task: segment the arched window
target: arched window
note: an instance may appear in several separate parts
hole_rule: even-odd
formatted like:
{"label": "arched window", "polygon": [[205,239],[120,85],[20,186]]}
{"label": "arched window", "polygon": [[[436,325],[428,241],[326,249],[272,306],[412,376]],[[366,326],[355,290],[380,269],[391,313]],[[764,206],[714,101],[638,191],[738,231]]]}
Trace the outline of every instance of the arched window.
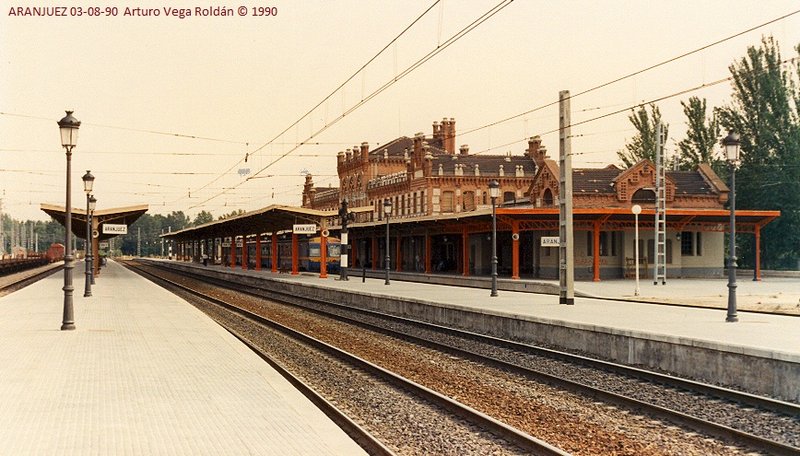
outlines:
{"label": "arched window", "polygon": [[642,188],[636,191],[633,195],[631,199],[631,203],[655,203],[655,190]]}
{"label": "arched window", "polygon": [[543,206],[549,207],[554,205],[554,199],[552,191],[549,188],[544,191],[543,196],[542,202]]}

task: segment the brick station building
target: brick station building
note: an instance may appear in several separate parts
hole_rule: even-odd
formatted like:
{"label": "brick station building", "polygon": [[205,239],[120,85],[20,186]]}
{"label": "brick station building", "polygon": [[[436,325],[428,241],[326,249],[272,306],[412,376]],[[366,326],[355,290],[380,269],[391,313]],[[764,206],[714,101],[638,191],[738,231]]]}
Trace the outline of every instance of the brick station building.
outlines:
{"label": "brick station building", "polygon": [[[558,236],[559,168],[538,136],[531,138],[523,155],[471,155],[467,144],[456,149],[455,119],[444,119],[433,123],[431,135],[401,136],[371,151],[367,142],[337,154],[338,188],[315,188],[312,175],[306,175],[302,198],[304,208],[335,212],[344,199],[355,212],[355,221],[350,223],[351,266],[383,269],[386,255],[384,201],[392,201],[390,240],[391,264],[393,271],[479,275],[490,274],[491,236],[491,202],[488,183],[495,179],[500,185],[497,213],[499,275],[514,278],[558,278],[558,249],[540,246],[542,236]],[[627,170],[614,167],[573,169],[573,212],[575,279],[592,280],[630,276],[634,266],[634,219],[631,208],[636,203],[643,209],[639,219],[640,261],[644,278],[653,264],[655,231],[655,164],[645,159]],[[725,256],[724,232],[729,229],[729,211],[724,208],[730,190],[707,164],[692,171],[666,171],[666,260],[668,277],[722,277]],[[738,210],[736,214],[737,233],[753,233],[758,250],[761,228],[780,215],[779,211]],[[332,219],[328,226],[335,230],[338,222]]]}

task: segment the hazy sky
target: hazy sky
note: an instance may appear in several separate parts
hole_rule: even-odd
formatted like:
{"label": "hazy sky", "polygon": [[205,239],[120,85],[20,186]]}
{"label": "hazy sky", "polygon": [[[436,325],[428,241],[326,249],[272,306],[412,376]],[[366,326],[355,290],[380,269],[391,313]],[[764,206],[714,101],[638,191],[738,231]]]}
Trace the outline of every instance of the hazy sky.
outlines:
{"label": "hazy sky", "polygon": [[[216,216],[238,209],[252,210],[272,204],[299,204],[304,173],[312,173],[317,185],[336,185],[336,152],[367,141],[372,149],[400,135],[430,134],[432,121],[456,118],[457,145],[468,144],[472,153],[523,154],[527,137],[540,133],[553,158],[558,156],[557,105],[546,107],[493,127],[474,129],[556,102],[561,89],[575,94],[696,49],[800,9],[799,1],[552,1],[516,0],[360,107],[356,105],[502,1],[498,0],[443,0],[343,88],[293,127],[289,127],[325,98],[433,4],[435,0],[368,1],[357,0],[200,2],[196,0],[61,2],[86,7],[80,17],[41,17],[12,17],[12,7],[42,7],[53,1],[0,1],[0,192],[5,212],[18,219],[46,219],[39,203],[65,204],[65,158],[56,123],[69,108],[82,123],[78,144],[73,153],[73,207],[86,206],[80,177],[91,168],[99,209],[149,203],[151,214],[181,210],[191,216],[204,209]],[[764,35],[774,35],[786,57],[800,40],[800,13],[700,52],[572,99],[573,122],[580,122],[728,77],[728,66]],[[634,133],[627,118],[628,111],[573,127],[574,167],[598,167],[617,162],[616,153]],[[693,95],[707,98],[711,107],[728,103],[731,84],[721,83],[657,103],[670,127],[669,154],[684,135],[684,117],[679,102]],[[233,17],[197,17],[195,7],[232,7]],[[159,16],[124,16],[126,8],[157,8]],[[189,8],[192,17],[167,17],[166,8]],[[277,7],[277,16],[256,16],[259,6]],[[309,141],[319,144],[295,147],[328,124],[328,128]],[[112,13],[116,7],[116,17],[90,15]]]}

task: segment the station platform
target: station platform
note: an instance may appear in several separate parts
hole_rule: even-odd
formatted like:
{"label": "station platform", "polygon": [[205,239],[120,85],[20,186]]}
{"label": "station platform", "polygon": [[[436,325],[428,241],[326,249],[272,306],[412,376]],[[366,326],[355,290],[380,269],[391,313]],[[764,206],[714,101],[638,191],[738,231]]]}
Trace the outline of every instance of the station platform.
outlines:
{"label": "station platform", "polygon": [[[188,268],[201,273],[257,285],[268,279],[270,288],[289,290],[297,296],[336,301],[496,336],[572,350],[626,364],[638,365],[793,401],[800,402],[800,316],[739,312],[739,322],[726,323],[727,281],[723,279],[695,280],[672,279],[665,285],[641,282],[641,297],[653,302],[679,302],[687,304],[710,301],[720,308],[701,308],[627,301],[634,293],[632,281],[575,282],[576,291],[585,290],[585,295],[607,297],[575,297],[575,305],[560,305],[559,296],[502,290],[493,298],[488,289],[393,280],[386,286],[384,279],[364,278],[352,272],[348,281],[340,281],[335,273],[322,280],[318,274],[306,273],[295,275],[154,259],[180,269]],[[774,301],[798,302],[800,278],[778,278],[754,282],[741,281],[739,293],[743,302]]]}
{"label": "station platform", "polygon": [[110,260],[93,287],[91,297],[83,297],[83,275],[74,269],[76,331],[60,331],[63,305],[63,274],[55,274],[0,299],[0,425],[0,439],[3,454],[26,455],[103,455],[107,454],[232,455],[252,454],[277,455],[365,454],[363,450],[290,384],[246,346],[190,304]]}

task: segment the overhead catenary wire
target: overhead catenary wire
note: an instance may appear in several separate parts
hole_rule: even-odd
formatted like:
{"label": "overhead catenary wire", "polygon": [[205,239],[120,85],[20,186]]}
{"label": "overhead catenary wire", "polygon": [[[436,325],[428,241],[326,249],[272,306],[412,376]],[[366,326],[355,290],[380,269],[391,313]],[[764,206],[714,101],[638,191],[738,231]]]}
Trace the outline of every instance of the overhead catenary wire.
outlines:
{"label": "overhead catenary wire", "polygon": [[[725,82],[729,82],[733,80],[735,76],[729,76],[709,83],[705,83],[685,89],[669,94],[631,105],[625,108],[613,111],[602,115],[576,122],[572,122],[568,127],[573,127],[585,124],[630,111],[648,105],[696,91],[708,88]],[[522,138],[502,145],[496,146],[476,152],[475,154],[481,154],[485,152],[510,146],[526,140],[528,138]],[[796,62],[799,58],[790,58],[780,62],[781,66]],[[538,134],[541,136],[556,133],[561,130],[557,128]],[[751,73],[757,72],[752,70]]]}
{"label": "overhead catenary wire", "polygon": [[[312,139],[332,126],[365,104],[434,57],[462,38],[511,4],[515,0],[503,0],[469,24],[460,30],[427,54],[413,63],[402,72],[392,78],[370,94],[348,109],[339,116],[313,133],[305,141],[300,141],[298,145],[273,160],[254,174],[257,175],[269,168],[287,156],[291,154],[300,147],[308,140]],[[204,201],[198,204],[191,206],[190,208],[200,207],[204,204],[220,196],[224,195],[224,191],[208,198]],[[242,185],[246,180],[236,185],[237,186]],[[222,177],[220,175],[215,181]],[[229,172],[233,167],[225,172]]]}
{"label": "overhead catenary wire", "polygon": [[[715,46],[748,33],[788,18],[800,13],[800,9],[794,11],[726,37],[692,50],[670,58],[644,68],[597,85],[571,95],[568,99],[572,99],[592,92],[644,73],[684,58]],[[459,135],[465,135],[501,124],[520,117],[558,104],[560,100],[556,100],[521,113],[495,121],[485,125],[466,130]]]}
{"label": "overhead catenary wire", "polygon": [[[244,145],[249,145],[249,142],[245,141],[234,140],[208,137],[183,133],[169,132],[150,129],[146,129],[108,125],[89,122],[81,122],[85,126],[93,126],[97,127],[122,130],[159,135],[207,141]],[[0,111],[0,115],[12,117],[28,118],[52,122],[52,119],[42,116],[4,112]]]}
{"label": "overhead catenary wire", "polygon": [[[251,152],[248,152],[248,156],[252,156],[258,153],[266,147],[275,143],[276,140],[296,126],[318,108],[324,104],[367,67],[371,63],[376,59],[388,48],[407,32],[413,26],[433,9],[435,5],[442,0],[435,0],[430,6],[407,26],[393,39],[336,88],[299,118],[292,123],[282,131],[266,142]],[[210,182],[196,189],[197,191],[202,190],[220,179],[244,161],[246,159],[241,159]],[[343,90],[341,95],[345,96]]]}

